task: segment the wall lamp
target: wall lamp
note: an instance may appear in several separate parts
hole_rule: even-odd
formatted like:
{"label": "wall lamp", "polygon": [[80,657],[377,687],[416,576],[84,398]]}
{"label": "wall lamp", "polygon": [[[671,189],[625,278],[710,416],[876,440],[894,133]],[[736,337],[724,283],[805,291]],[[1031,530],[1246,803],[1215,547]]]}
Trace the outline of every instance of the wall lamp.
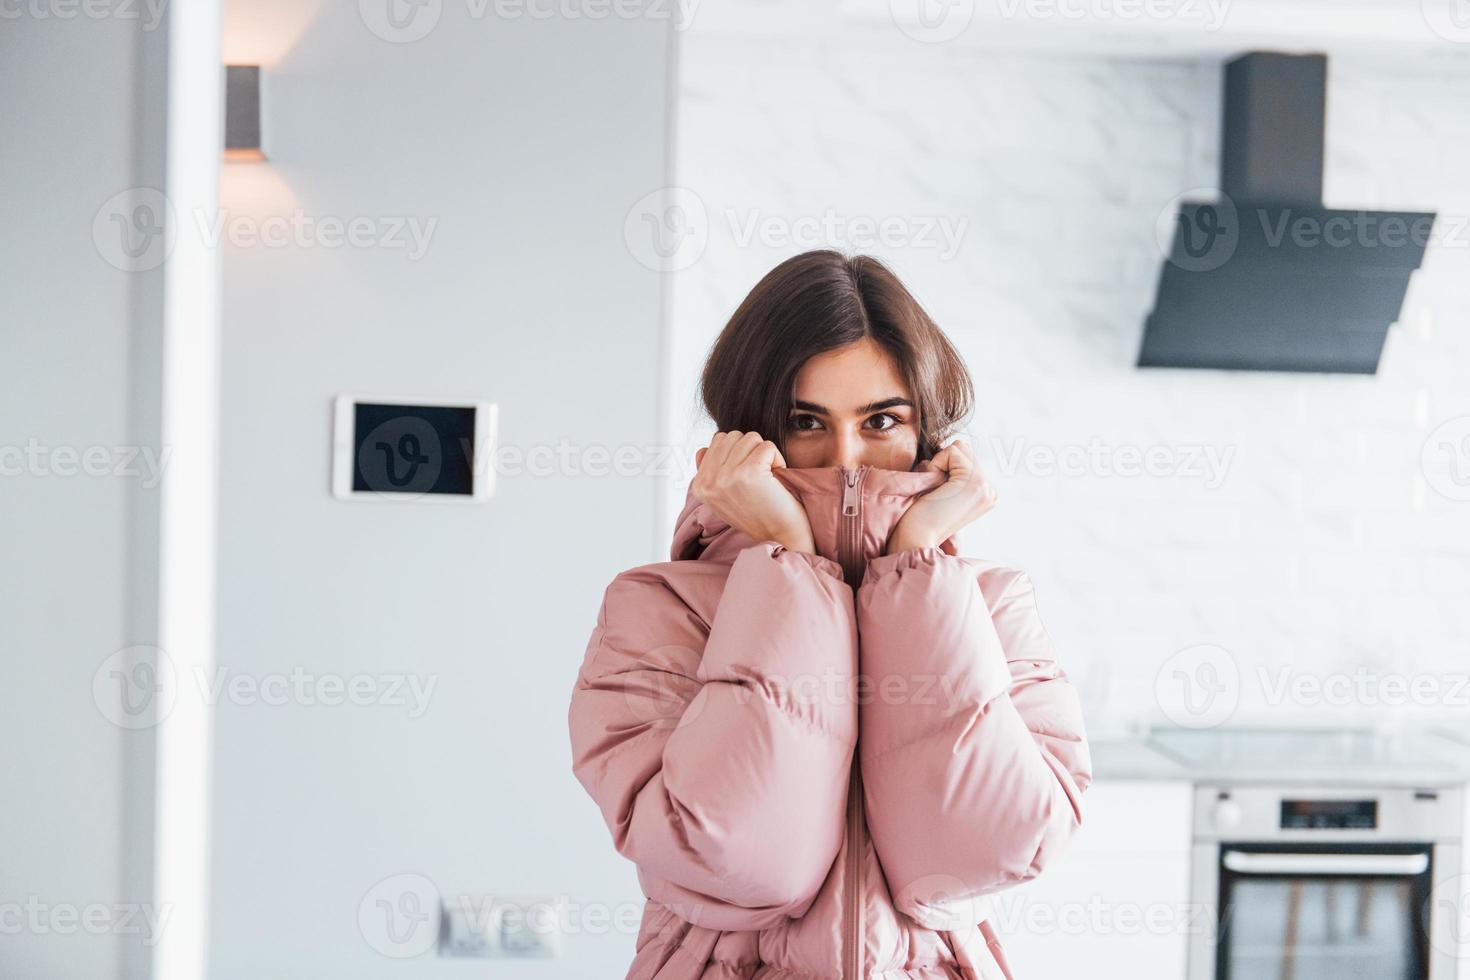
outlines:
{"label": "wall lamp", "polygon": [[225,69],[225,130],[224,159],[228,162],[255,162],[267,160],[262,148],[261,128],[260,69],[258,65],[227,65]]}

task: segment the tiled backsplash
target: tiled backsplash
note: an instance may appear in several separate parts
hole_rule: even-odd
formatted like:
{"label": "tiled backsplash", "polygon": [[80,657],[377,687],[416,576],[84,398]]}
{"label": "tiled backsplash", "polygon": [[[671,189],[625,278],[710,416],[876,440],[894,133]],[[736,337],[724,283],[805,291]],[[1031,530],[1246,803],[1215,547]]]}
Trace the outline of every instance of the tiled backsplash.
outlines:
{"label": "tiled backsplash", "polygon": [[699,258],[673,275],[670,439],[694,449],[712,430],[695,411],[695,378],[708,344],[750,285],[781,258],[824,243],[888,259],[963,352],[978,385],[978,409],[968,434],[1000,488],[1001,505],[968,532],[966,551],[1028,568],[1063,661],[1082,688],[1098,735],[1189,711],[1171,700],[1211,692],[1238,705],[1230,720],[1333,721],[1390,715],[1398,705],[1421,704],[1447,716],[1470,717],[1470,501],[1452,499],[1470,479],[1470,437],[1441,425],[1470,418],[1470,196],[1462,165],[1470,155],[1470,72],[1338,58],[1330,66],[1325,198],[1328,206],[1438,209],[1437,234],[1374,377],[1147,370],[1133,366],[1161,261],[1154,223],[1181,193],[1216,185],[1221,76],[1219,63],[1147,62],[1055,55],[1008,55],[895,39],[799,44],[699,34],[683,37],[674,178],[709,234]]}

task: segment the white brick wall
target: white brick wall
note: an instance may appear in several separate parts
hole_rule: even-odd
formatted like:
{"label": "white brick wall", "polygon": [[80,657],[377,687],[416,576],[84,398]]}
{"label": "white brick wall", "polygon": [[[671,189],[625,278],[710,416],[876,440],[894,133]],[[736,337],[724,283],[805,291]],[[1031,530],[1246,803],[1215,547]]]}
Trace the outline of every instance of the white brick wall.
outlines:
{"label": "white brick wall", "polygon": [[[918,220],[939,215],[964,232],[952,257],[920,240],[896,247],[857,247],[839,234],[829,243],[889,260],[964,353],[978,385],[979,407],[970,434],[1001,489],[1001,506],[969,532],[966,550],[1029,568],[1064,660],[1086,692],[1091,729],[1101,735],[1162,716],[1154,678],[1175,651],[1207,642],[1229,650],[1240,671],[1236,720],[1345,720],[1359,709],[1268,703],[1257,670],[1423,674],[1465,718],[1470,691],[1453,691],[1454,677],[1470,669],[1470,505],[1438,494],[1421,469],[1421,447],[1438,424],[1470,413],[1470,229],[1426,257],[1375,378],[1137,369],[1133,365],[1161,260],[1153,239],[1156,215],[1181,192],[1217,183],[1219,61],[1163,63],[1055,55],[1006,55],[895,38],[788,43],[701,34],[697,26],[682,38],[675,175],[705,205],[710,239],[699,259],[673,276],[670,439],[692,452],[712,430],[697,408],[695,381],[706,348],[744,293],[777,261],[818,243],[737,240],[752,215],[790,225],[803,216]],[[1470,151],[1470,77],[1439,68],[1337,57],[1330,66],[1327,204],[1435,209],[1460,221],[1470,213],[1470,186],[1461,175]],[[1096,440],[1109,447],[1207,448],[1230,463],[1217,487],[1201,476],[1049,475],[1002,465],[1016,445],[1056,450]]]}

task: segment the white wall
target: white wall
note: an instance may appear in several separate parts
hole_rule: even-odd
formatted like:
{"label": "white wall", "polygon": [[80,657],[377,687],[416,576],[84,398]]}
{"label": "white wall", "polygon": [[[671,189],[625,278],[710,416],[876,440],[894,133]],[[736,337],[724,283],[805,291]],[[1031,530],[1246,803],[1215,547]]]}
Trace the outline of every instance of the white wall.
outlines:
{"label": "white wall", "polygon": [[[1000,505],[967,535],[968,553],[1006,559],[1030,570],[1065,663],[1084,686],[1094,733],[1118,732],[1140,719],[1165,720],[1154,700],[1155,676],[1176,652],[1204,643],[1224,646],[1238,669],[1236,720],[1341,720],[1355,712],[1312,705],[1310,696],[1271,705],[1258,668],[1273,682],[1282,668],[1342,685],[1360,665],[1378,678],[1423,676],[1463,716],[1464,639],[1470,624],[1470,505],[1438,494],[1421,464],[1421,447],[1439,424],[1469,415],[1470,191],[1459,172],[1470,145],[1464,109],[1470,74],[1414,52],[1389,62],[1337,57],[1330,66],[1326,191],[1328,205],[1439,209],[1454,244],[1430,251],[1374,378],[1135,369],[1133,365],[1162,259],[1154,240],[1155,219],[1178,194],[1217,183],[1220,60],[1144,62],[1074,54],[1010,54],[958,44],[919,44],[898,31],[830,26],[816,41],[737,36],[697,19],[682,51],[675,177],[686,204],[702,207],[709,244],[690,249],[674,278],[671,441],[700,445],[709,432],[695,412],[695,380],[707,346],[746,291],[781,258],[826,243],[887,258],[961,349],[978,383],[978,409],[969,434],[1000,489]],[[1015,450],[1085,448],[1095,439],[1105,448],[1163,446],[1177,461],[1200,446],[1230,461],[1219,484],[1185,472],[1155,478],[1090,471],[1071,477],[1004,463]],[[897,219],[898,245],[868,247],[851,233],[857,220]],[[924,222],[938,219],[964,231],[951,255]],[[768,222],[766,233],[741,241],[752,220]]]}
{"label": "white wall", "polygon": [[572,938],[562,959],[536,964],[399,960],[376,951],[359,928],[359,904],[380,881],[395,901],[402,874],[425,875],[444,897],[561,896],[576,904],[630,902],[639,896],[632,866],[616,855],[595,807],[571,776],[565,710],[604,587],[617,571],[657,558],[654,477],[501,474],[496,499],[482,506],[340,502],[330,497],[331,399],[340,392],[498,401],[502,444],[522,448],[647,446],[658,439],[661,280],[629,255],[622,231],[628,207],[664,182],[668,24],[662,20],[496,19],[493,6],[445,2],[437,26],[417,42],[386,42],[366,27],[356,3],[286,4],[235,0],[225,23],[226,58],[265,60],[265,135],[270,162],[226,166],[223,201],[236,232],[266,218],[436,222],[422,256],[391,247],[322,247],[303,238],[283,247],[225,244],[219,658],[229,674],[260,682],[291,673],[377,680],[408,674],[436,685],[421,717],[398,705],[265,704],[227,697],[218,709],[212,977],[422,977],[474,970],[581,979],[627,966],[633,932]]}
{"label": "white wall", "polygon": [[145,976],[149,936],[134,930],[150,916],[151,734],[114,725],[109,706],[93,699],[94,680],[120,650],[155,643],[157,475],[141,463],[143,452],[161,460],[158,442],[158,273],[111,263],[121,254],[94,236],[94,220],[113,196],[139,186],[159,186],[163,37],[156,21],[138,16],[35,16],[36,5],[21,5],[0,24],[0,211],[6,218],[0,245],[0,356],[7,377],[0,389],[0,495],[5,559],[0,571],[0,668],[0,775],[6,787],[0,825],[0,976],[32,978]]}

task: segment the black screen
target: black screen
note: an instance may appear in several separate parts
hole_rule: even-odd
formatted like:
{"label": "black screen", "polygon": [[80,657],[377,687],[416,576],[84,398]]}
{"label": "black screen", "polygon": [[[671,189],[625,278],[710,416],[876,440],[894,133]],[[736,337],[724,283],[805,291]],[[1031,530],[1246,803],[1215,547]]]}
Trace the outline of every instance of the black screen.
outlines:
{"label": "black screen", "polygon": [[473,493],[475,408],[358,403],[354,411],[353,492],[468,495]]}
{"label": "black screen", "polygon": [[1284,799],[1280,805],[1280,826],[1285,829],[1374,829],[1377,825],[1377,800],[1330,800],[1318,799],[1296,800]]}

